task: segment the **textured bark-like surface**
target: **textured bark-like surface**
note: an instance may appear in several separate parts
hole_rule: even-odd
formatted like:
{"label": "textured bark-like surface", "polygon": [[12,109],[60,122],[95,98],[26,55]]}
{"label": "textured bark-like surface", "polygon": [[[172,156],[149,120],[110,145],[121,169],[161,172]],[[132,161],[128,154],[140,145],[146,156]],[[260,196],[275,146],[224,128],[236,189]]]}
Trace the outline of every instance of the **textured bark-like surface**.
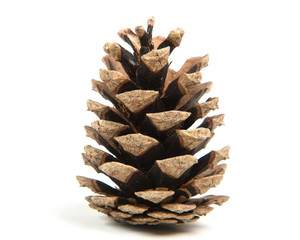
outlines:
{"label": "textured bark-like surface", "polygon": [[157,159],[165,155],[165,151],[163,145],[158,141],[154,138],[141,134],[128,134],[128,135],[115,138],[115,140],[118,144],[122,152],[127,159],[127,163],[140,169],[145,172],[146,172],[151,168],[155,161]]}
{"label": "textured bark-like surface", "polygon": [[187,60],[179,71],[174,75],[174,79],[178,78],[181,75],[185,73],[193,73],[199,71],[203,68],[208,66],[209,57],[210,56],[206,55],[202,57],[194,57]]}
{"label": "textured bark-like surface", "polygon": [[126,134],[131,133],[133,132],[129,126],[127,125],[122,124],[114,122],[103,120],[99,120],[101,121],[96,121],[91,124],[91,127],[86,126],[86,130],[87,136],[91,137],[92,139],[96,140],[99,145],[103,145],[105,147],[112,153],[117,157],[120,159],[124,158],[120,155],[120,151],[114,142],[114,137],[120,136]]}
{"label": "textured bark-like surface", "polygon": [[163,48],[170,47],[170,53],[178,46],[179,46],[182,40],[184,34],[184,30],[180,28],[175,29],[177,30],[172,30],[169,34],[167,38],[159,45],[157,49],[161,49]]}
{"label": "textured bark-like surface", "polygon": [[185,120],[189,117],[191,113],[182,111],[178,111],[172,110],[174,111],[167,111],[156,113],[147,113],[145,118],[141,125],[140,130],[141,132],[145,134],[153,137],[157,139],[161,142],[162,142],[176,130],[182,128],[182,126]]}
{"label": "textured bark-like surface", "polygon": [[118,33],[119,36],[132,47],[135,53],[139,53],[140,52],[141,44],[138,36],[135,33],[131,32],[133,31],[129,28],[125,29],[121,29]]}
{"label": "textured bark-like surface", "polygon": [[175,190],[180,184],[185,177],[189,175],[190,169],[192,166],[198,162],[196,158],[190,155],[185,155],[183,156],[179,156],[171,158],[161,160],[157,160],[152,168],[150,169],[149,173],[149,177],[155,185],[155,187],[166,187],[170,189],[174,189]]}
{"label": "textured bark-like surface", "polygon": [[127,76],[117,71],[102,69],[99,70],[99,75],[101,80],[106,83],[107,87],[113,92],[118,93],[120,93],[128,91],[137,89],[137,87],[135,83],[130,80]]}
{"label": "textured bark-like surface", "polygon": [[141,190],[150,189],[154,186],[152,184],[149,180],[146,175],[139,170],[131,166],[116,162],[109,162],[100,166],[99,169],[113,181],[123,190],[127,193],[131,193],[135,191]]}
{"label": "textured bark-like surface", "polygon": [[153,50],[150,52],[142,56],[141,59],[140,66],[137,71],[137,81],[139,85],[143,89],[149,89],[158,91],[162,92],[164,85],[164,80],[166,77],[168,69],[169,64],[168,63],[168,59],[170,51],[169,47],[158,50]]}
{"label": "textured bark-like surface", "polygon": [[207,144],[207,140],[211,137],[211,133],[209,129],[205,128],[196,128],[198,129],[186,130],[177,130],[169,137],[167,139],[164,143],[164,146],[168,155],[171,156],[176,156],[184,154],[189,154],[193,155]]}
{"label": "textured bark-like surface", "polygon": [[80,176],[77,176],[77,179],[82,187],[86,187],[90,188],[93,192],[107,196],[125,196],[125,194],[118,190],[113,188],[106,184],[102,182],[97,180],[84,177]]}
{"label": "textured bark-like surface", "polygon": [[211,130],[212,131],[214,131],[218,126],[222,126],[224,123],[224,114],[219,114],[221,115],[217,115],[212,117],[206,117],[199,127],[207,128]]}
{"label": "textured bark-like surface", "polygon": [[120,114],[115,108],[113,108],[106,106],[94,101],[90,100],[88,100],[87,103],[88,110],[95,113],[99,118],[100,119],[107,120],[124,124],[128,124],[125,117]]}
{"label": "textured bark-like surface", "polygon": [[88,145],[84,147],[84,152],[86,152],[82,154],[83,159],[85,164],[92,167],[99,173],[100,173],[99,166],[107,162],[115,162],[113,161],[119,162],[123,162],[123,161],[118,159],[107,153],[101,150]]}
{"label": "textured bark-like surface", "polygon": [[140,51],[140,56],[146,54],[152,50],[153,50],[153,45],[151,41],[151,37],[153,36],[149,36],[143,26],[137,26],[135,29],[135,31],[137,35],[139,38],[141,46]]}
{"label": "textured bark-like surface", "polygon": [[[87,136],[93,139],[106,149],[99,149],[89,145],[85,147],[82,156],[85,164],[93,168],[97,173],[107,175],[117,186],[112,187],[98,180],[80,176],[76,177],[82,187],[86,187],[97,194],[86,198],[91,208],[110,217],[116,221],[135,225],[182,224],[196,221],[213,210],[212,204],[221,205],[229,199],[225,196],[204,196],[193,198],[197,195],[201,195],[220,184],[223,178],[227,165],[220,162],[229,158],[229,146],[217,151],[212,151],[198,159],[194,155],[204,148],[213,137],[218,126],[223,125],[224,115],[206,116],[213,110],[218,109],[218,98],[209,98],[203,102],[198,102],[212,87],[212,82],[203,82],[201,70],[208,65],[209,56],[189,58],[177,72],[170,68],[169,56],[182,42],[184,31],[180,28],[171,31],[167,37],[158,36],[153,38],[154,17],[150,17],[147,23],[147,30],[142,26],[135,27],[135,32],[129,28],[121,29],[118,33],[122,40],[131,46],[133,51],[129,51],[117,43],[106,43],[103,50],[108,54],[102,59],[107,69],[99,69],[99,76],[101,80],[92,80],[92,89],[99,93],[103,98],[111,102],[113,106],[107,106],[92,100],[88,100],[87,105],[88,110],[96,115],[100,119],[85,127]],[[205,119],[196,128],[192,127],[198,119]]]}
{"label": "textured bark-like surface", "polygon": [[120,62],[123,68],[130,78],[131,79],[134,81],[135,81],[135,77],[136,65],[136,60],[135,56],[125,49],[118,44],[116,43],[106,43],[104,46],[104,51],[116,60]]}
{"label": "textured bark-like surface", "polygon": [[193,88],[193,90],[189,93],[183,96],[178,103],[175,108],[176,109],[181,111],[185,111],[197,102],[198,102],[201,97],[206,93],[209,92],[212,86],[212,84],[211,82],[207,82],[207,83],[200,84]]}
{"label": "textured bark-like surface", "polygon": [[119,72],[125,76],[127,76],[128,78],[128,76],[123,67],[122,68],[122,64],[114,59],[112,56],[108,55],[107,55],[102,58],[102,61],[106,66],[108,70],[114,70]]}
{"label": "textured bark-like surface", "polygon": [[163,202],[167,202],[170,201],[171,197],[174,195],[174,191],[170,190],[149,190],[145,191],[135,192],[135,195],[138,196],[138,197],[156,204]]}
{"label": "textured bark-like surface", "polygon": [[127,92],[120,94],[118,94],[115,96],[120,105],[120,109],[127,117],[128,115],[129,120],[133,122],[133,124],[137,126],[138,125],[142,122],[145,117],[146,113],[156,112],[165,110],[164,109],[164,107],[161,101],[159,96],[159,92],[151,90],[136,90],[128,92]]}
{"label": "textured bark-like surface", "polygon": [[190,127],[195,121],[206,116],[211,110],[215,110],[218,109],[218,102],[219,98],[209,98],[204,102],[199,104],[197,103],[186,110],[191,113],[190,117],[184,122],[183,128],[186,129]]}

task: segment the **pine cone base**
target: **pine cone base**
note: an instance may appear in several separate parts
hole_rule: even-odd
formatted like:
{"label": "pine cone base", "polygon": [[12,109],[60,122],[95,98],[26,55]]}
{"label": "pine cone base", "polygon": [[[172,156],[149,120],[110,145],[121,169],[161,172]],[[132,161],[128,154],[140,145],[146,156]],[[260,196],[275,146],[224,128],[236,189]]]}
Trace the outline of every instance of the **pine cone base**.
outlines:
{"label": "pine cone base", "polygon": [[[87,201],[91,204],[88,205],[93,209],[106,215],[114,220],[118,222],[131,224],[134,225],[148,225],[169,224],[173,224],[180,225],[186,223],[194,222],[198,220],[200,216],[204,216],[213,210],[213,208],[209,206],[212,204],[222,205],[229,198],[225,196],[207,196],[203,198],[193,199],[188,200],[184,203],[163,203],[159,205],[155,206],[151,206],[146,205],[138,204],[134,201],[131,203],[120,205],[115,204],[109,205],[102,204],[97,201],[97,198],[106,198],[101,196],[97,196],[93,197],[87,197]],[[111,198],[115,200],[115,196]]]}

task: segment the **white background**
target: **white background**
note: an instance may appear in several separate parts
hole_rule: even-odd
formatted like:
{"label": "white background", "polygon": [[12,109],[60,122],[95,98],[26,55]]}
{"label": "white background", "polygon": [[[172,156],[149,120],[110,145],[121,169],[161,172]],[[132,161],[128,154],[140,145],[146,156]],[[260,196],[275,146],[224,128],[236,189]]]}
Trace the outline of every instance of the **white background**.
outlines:
{"label": "white background", "polygon": [[[0,201],[1,239],[106,239],[148,239],[152,238],[173,239],[299,239],[299,132],[300,30],[299,1],[154,1],[55,1],[0,1],[0,85],[1,122],[0,126],[1,148],[1,196]],[[170,30],[180,27],[186,32],[180,47],[171,54],[172,68],[178,69],[188,57],[210,54],[210,66],[202,71],[204,81],[214,81],[213,90],[203,98],[220,96],[219,110],[214,113],[226,113],[225,125],[216,131],[216,136],[202,153],[228,145],[232,147],[227,171],[222,184],[208,194],[230,195],[231,200],[194,224],[177,227],[134,227],[117,224],[88,207],[83,197],[92,193],[87,189],[79,188],[75,175],[98,177],[91,168],[84,165],[80,155],[84,145],[94,143],[85,137],[83,126],[97,119],[92,113],[86,112],[86,102],[88,98],[101,102],[101,97],[91,90],[90,78],[98,78],[98,69],[105,67],[100,60],[104,54],[102,47],[105,42],[123,41],[117,36],[118,29],[146,24],[147,18],[153,15],[156,19],[154,35],[168,35]]]}

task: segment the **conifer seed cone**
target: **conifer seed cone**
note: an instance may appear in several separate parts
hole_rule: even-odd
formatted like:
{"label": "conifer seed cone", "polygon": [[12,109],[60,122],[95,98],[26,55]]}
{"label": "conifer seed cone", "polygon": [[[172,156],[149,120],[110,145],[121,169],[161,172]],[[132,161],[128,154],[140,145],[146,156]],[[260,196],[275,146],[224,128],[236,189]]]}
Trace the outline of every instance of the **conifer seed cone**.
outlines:
{"label": "conifer seed cone", "polygon": [[[96,172],[107,175],[118,187],[114,188],[98,180],[80,176],[76,176],[81,186],[90,188],[96,195],[86,197],[90,207],[118,221],[136,225],[181,224],[198,220],[200,216],[204,216],[212,210],[211,204],[221,205],[228,200],[228,196],[215,196],[211,195],[194,198],[194,196],[205,194],[209,189],[217,186],[221,181],[227,165],[218,162],[228,159],[229,146],[217,151],[212,151],[198,159],[194,155],[206,146],[213,136],[216,128],[223,124],[224,114],[209,117],[205,117],[209,112],[218,108],[218,98],[209,98],[204,102],[198,103],[199,99],[211,89],[212,82],[201,83],[202,75],[200,70],[208,65],[208,55],[188,59],[179,71],[175,71],[170,68],[168,58],[172,51],[180,45],[184,32],[180,27],[171,31],[167,38],[159,36],[152,38],[154,19],[152,16],[148,21],[147,29],[141,26],[136,27],[134,33],[130,28],[119,30],[119,36],[133,48],[133,54],[117,43],[106,43],[103,50],[108,54],[102,59],[108,69],[100,69],[100,81],[92,79],[92,89],[100,93],[102,97],[112,102],[113,107],[106,106],[91,100],[87,102],[88,110],[96,114],[100,119],[85,127],[88,136],[104,147],[107,151],[100,150],[91,146],[86,146],[82,155],[85,164],[91,166]],[[190,128],[195,121],[203,118],[202,124],[195,128]]]}

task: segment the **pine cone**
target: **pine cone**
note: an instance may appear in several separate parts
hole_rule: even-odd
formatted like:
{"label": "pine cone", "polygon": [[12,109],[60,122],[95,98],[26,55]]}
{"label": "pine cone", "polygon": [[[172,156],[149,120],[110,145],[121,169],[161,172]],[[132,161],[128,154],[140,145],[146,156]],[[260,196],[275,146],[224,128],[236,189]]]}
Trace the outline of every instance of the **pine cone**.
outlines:
{"label": "pine cone", "polygon": [[[116,43],[106,43],[104,49],[107,55],[102,59],[108,70],[100,68],[100,77],[102,81],[92,80],[92,88],[113,103],[114,107],[109,107],[93,101],[87,100],[88,109],[96,114],[101,119],[85,127],[87,135],[106,148],[110,153],[101,150],[87,145],[83,157],[85,164],[94,168],[96,172],[106,174],[119,188],[114,188],[98,180],[79,176],[77,178],[81,186],[90,188],[94,192],[99,195],[86,197],[90,207],[118,221],[138,225],[146,224],[155,225],[164,223],[169,224],[181,224],[195,221],[212,210],[211,204],[220,205],[229,199],[225,196],[204,196],[200,198],[190,198],[199,194],[202,195],[220,183],[226,168],[226,164],[217,164],[223,160],[228,159],[229,146],[217,151],[213,151],[198,159],[192,156],[205,147],[214,135],[214,130],[223,123],[224,115],[205,117],[210,111],[218,108],[218,98],[208,98],[204,103],[198,103],[199,99],[210,90],[212,82],[201,83],[202,77],[200,70],[208,65],[208,56],[189,58],[178,72],[169,68],[168,56],[180,43],[185,32],[179,28],[170,32],[167,38],[159,37],[152,38],[154,17],[148,19],[147,31],[141,26],[135,27],[135,34],[130,28],[119,30],[119,36],[133,48],[133,54]],[[194,129],[189,129],[195,121],[200,118],[205,118],[200,125]]]}

